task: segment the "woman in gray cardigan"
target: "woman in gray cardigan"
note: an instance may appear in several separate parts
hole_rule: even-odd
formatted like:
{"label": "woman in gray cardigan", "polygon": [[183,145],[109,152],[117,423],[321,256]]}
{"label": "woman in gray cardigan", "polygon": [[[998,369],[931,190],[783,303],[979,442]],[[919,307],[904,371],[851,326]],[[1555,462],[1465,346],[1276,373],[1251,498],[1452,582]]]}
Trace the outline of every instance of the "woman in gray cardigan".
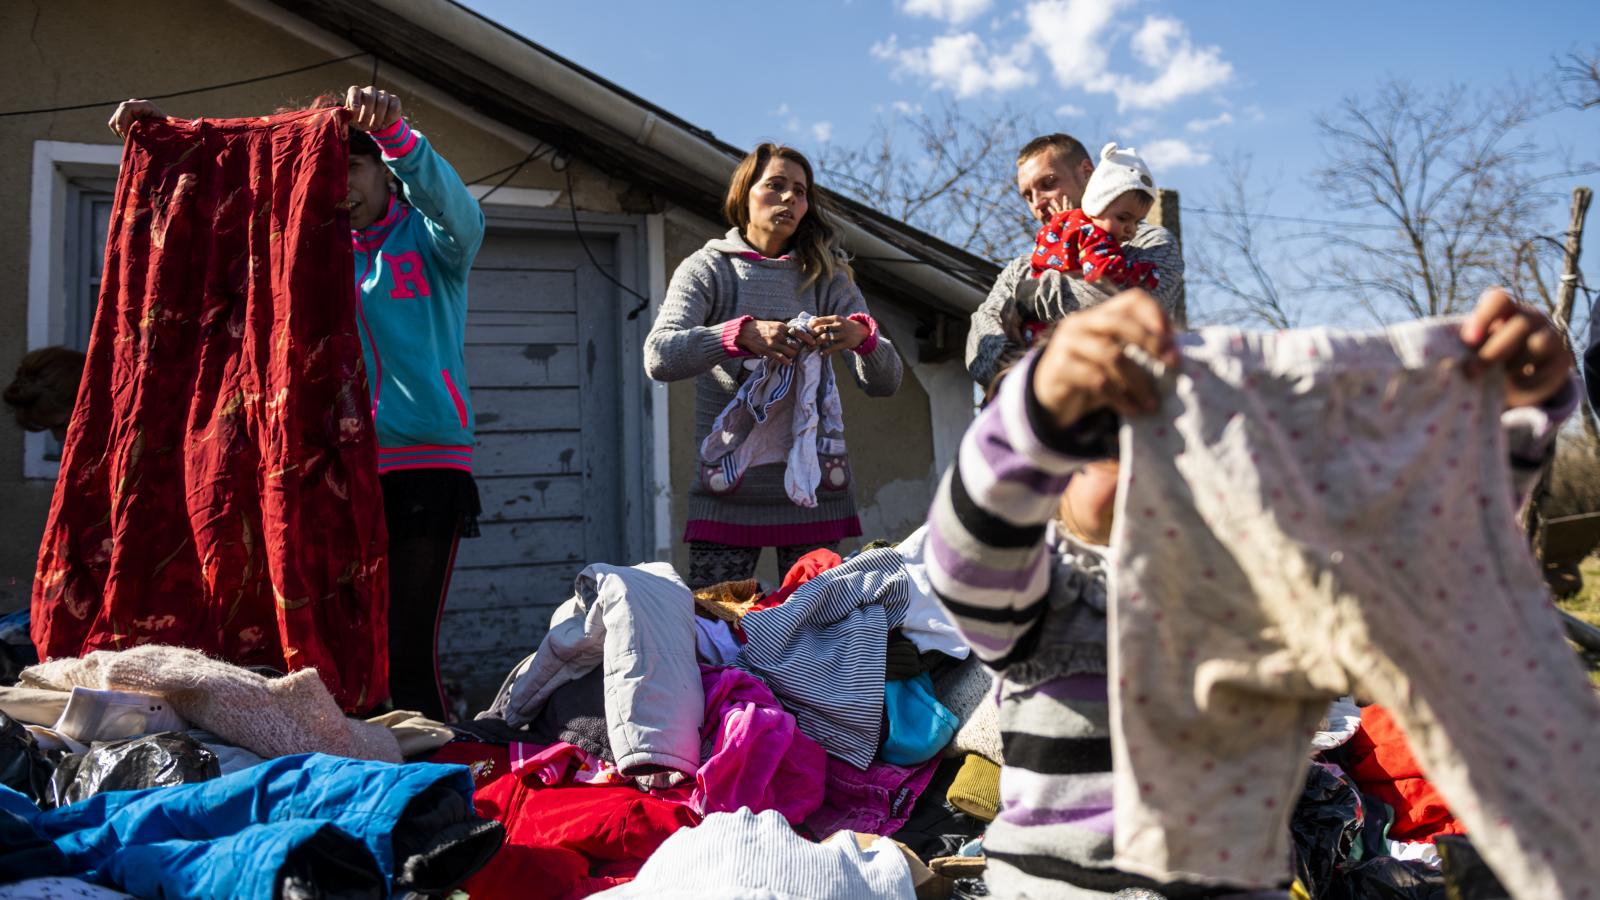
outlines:
{"label": "woman in gray cardigan", "polygon": [[[804,156],[790,148],[764,142],[742,161],[731,180],[722,211],[733,228],[687,258],[678,268],[645,345],[645,370],[656,381],[696,378],[695,432],[697,447],[748,376],[747,360],[767,360],[769,366],[791,366],[803,350],[817,350],[827,366],[835,354],[847,350],[855,380],[869,396],[891,396],[901,384],[901,361],[889,340],[880,334],[838,246],[838,234]],[[784,463],[754,466],[731,488],[714,492],[698,472],[690,489],[685,540],[690,544],[690,587],[752,578],[762,547],[776,547],[781,575],[803,554],[862,534],[847,462],[841,458],[827,460],[815,507],[798,506],[786,492]],[[814,315],[809,332],[789,329],[785,323],[803,312]]]}

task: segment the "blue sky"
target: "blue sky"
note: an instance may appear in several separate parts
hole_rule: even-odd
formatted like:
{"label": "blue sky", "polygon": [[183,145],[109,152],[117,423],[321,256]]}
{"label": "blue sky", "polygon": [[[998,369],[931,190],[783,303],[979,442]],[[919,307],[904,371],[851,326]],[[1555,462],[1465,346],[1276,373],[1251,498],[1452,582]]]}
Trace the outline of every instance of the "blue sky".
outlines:
{"label": "blue sky", "polygon": [[[1508,78],[1553,85],[1553,57],[1600,41],[1600,4],[1590,0],[1549,0],[1512,4],[1476,0],[1337,4],[1251,0],[1203,3],[1168,0],[821,0],[784,6],[720,0],[539,4],[501,0],[467,0],[468,6],[741,147],[771,137],[814,151],[824,142],[860,143],[875,119],[899,105],[930,107],[949,99],[978,110],[1007,102],[1036,109],[1042,120],[1080,137],[1093,150],[1109,138],[1144,150],[1161,184],[1182,190],[1184,208],[1204,206],[1213,194],[1218,161],[1239,152],[1252,154],[1255,174],[1275,184],[1271,213],[1348,219],[1326,207],[1305,182],[1322,157],[1313,118],[1348,94],[1370,94],[1389,75],[1432,89],[1455,82],[1483,92],[1500,88]],[[1600,111],[1558,113],[1544,120],[1534,135],[1545,144],[1570,147],[1591,160],[1600,155]],[[1600,285],[1600,239],[1591,239],[1586,275]],[[1552,210],[1555,231],[1566,225],[1565,201]]]}

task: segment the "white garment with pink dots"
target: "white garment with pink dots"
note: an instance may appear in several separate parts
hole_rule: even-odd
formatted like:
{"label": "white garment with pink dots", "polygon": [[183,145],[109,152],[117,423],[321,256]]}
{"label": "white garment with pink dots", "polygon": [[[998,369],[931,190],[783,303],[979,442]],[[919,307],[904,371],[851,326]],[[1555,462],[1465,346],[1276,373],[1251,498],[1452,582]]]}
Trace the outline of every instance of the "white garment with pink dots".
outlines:
{"label": "white garment with pink dots", "polygon": [[[1111,680],[1116,866],[1146,875],[1268,887],[1289,881],[1289,816],[1303,785],[1309,741],[1330,698],[1352,693],[1387,706],[1404,729],[1413,752],[1503,884],[1518,898],[1600,898],[1600,701],[1568,645],[1518,525],[1499,373],[1466,379],[1457,322],[1434,320],[1361,335],[1314,330],[1259,334],[1212,328],[1180,338],[1180,370],[1162,375],[1166,396],[1158,413],[1125,423],[1114,545]],[[1534,409],[1506,415],[1543,432],[1559,423]]]}

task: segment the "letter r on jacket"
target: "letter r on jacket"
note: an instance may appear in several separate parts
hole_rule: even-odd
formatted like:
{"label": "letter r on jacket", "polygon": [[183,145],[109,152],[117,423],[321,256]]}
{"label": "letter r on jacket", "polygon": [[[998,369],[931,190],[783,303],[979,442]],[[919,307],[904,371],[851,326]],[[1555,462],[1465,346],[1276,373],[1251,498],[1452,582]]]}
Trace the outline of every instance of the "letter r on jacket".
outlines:
{"label": "letter r on jacket", "polygon": [[390,266],[395,287],[391,290],[390,297],[394,299],[411,299],[419,296],[430,297],[431,293],[425,274],[421,254],[416,251],[408,251],[397,254],[382,253],[383,258]]}

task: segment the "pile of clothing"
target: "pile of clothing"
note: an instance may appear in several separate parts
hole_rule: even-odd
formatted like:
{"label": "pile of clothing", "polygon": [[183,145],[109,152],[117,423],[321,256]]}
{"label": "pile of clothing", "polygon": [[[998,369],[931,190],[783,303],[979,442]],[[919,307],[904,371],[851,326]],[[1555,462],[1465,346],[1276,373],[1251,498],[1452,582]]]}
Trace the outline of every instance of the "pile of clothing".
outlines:
{"label": "pile of clothing", "polygon": [[[970,842],[998,807],[998,728],[990,682],[937,604],[928,583],[919,534],[895,547],[873,546],[846,560],[824,549],[800,559],[777,588],[766,592],[754,581],[721,584],[692,592],[669,564],[591,565],[577,577],[575,595],[558,609],[540,646],[509,674],[489,709],[455,728],[461,737],[432,758],[467,766],[476,775],[478,812],[506,825],[507,847],[466,885],[469,895],[575,897],[647,877],[656,858],[709,852],[698,871],[718,870],[718,841],[699,837],[672,843],[680,831],[728,828],[772,843],[775,856],[748,849],[753,860],[791,857],[794,843],[834,848],[815,857],[834,869],[840,885],[895,872],[905,888],[955,887],[926,865]],[[907,834],[921,849],[901,843],[874,850],[873,839],[912,829],[919,804],[940,810]],[[947,806],[952,793],[970,803],[976,818]],[[993,760],[955,749],[969,744],[983,746]],[[825,845],[806,842],[849,833]]]}
{"label": "pile of clothing", "polygon": [[503,825],[474,811],[472,778],[465,768],[418,762],[455,736],[446,726],[403,711],[365,720],[346,717],[313,668],[282,675],[241,668],[184,648],[148,645],[124,651],[106,651],[29,666],[0,692],[0,896],[366,897],[450,893],[496,854],[504,839]]}
{"label": "pile of clothing", "polygon": [[[154,645],[29,665],[0,694],[0,898],[82,891],[70,896],[381,896],[462,892],[475,897],[729,897],[756,896],[958,898],[985,896],[983,834],[999,810],[1002,750],[995,679],[963,643],[932,594],[922,529],[896,545],[874,544],[846,560],[824,549],[802,558],[773,591],[752,580],[690,590],[669,564],[586,567],[536,650],[509,673],[491,706],[471,721],[447,725],[401,711],[370,719],[349,718],[312,669],[285,674],[233,666],[192,650]],[[1453,859],[1492,881],[1467,843],[1445,848],[1458,831],[1381,708],[1360,709],[1347,698],[1334,704],[1312,742],[1313,762],[1291,822],[1297,897],[1439,897]]]}
{"label": "pile of clothing", "polygon": [[[401,712],[366,720],[347,716],[313,668],[284,673],[232,665],[194,650],[152,644],[27,665],[0,690],[0,824],[8,838],[0,859],[0,896],[35,896],[55,888],[148,896],[387,896],[399,893],[542,897],[716,895],[700,889],[790,890],[804,896],[949,896],[957,883],[927,865],[972,843],[998,803],[998,735],[991,684],[934,601],[916,536],[897,547],[874,547],[848,560],[823,550],[801,560],[774,591],[749,581],[691,592],[669,565],[587,567],[535,651],[511,673],[491,706],[474,720],[449,726]],[[734,859],[724,852],[731,841],[746,849]],[[985,747],[992,760],[955,747]]]}
{"label": "pile of clothing", "polygon": [[1510,896],[1473,847],[1460,824],[1415,759],[1406,738],[1388,710],[1376,704],[1359,707],[1348,697],[1334,703],[1313,741],[1313,762],[1290,822],[1295,880],[1291,894],[1297,900],[1350,900],[1378,896],[1399,900],[1441,900],[1446,897],[1504,898]]}

